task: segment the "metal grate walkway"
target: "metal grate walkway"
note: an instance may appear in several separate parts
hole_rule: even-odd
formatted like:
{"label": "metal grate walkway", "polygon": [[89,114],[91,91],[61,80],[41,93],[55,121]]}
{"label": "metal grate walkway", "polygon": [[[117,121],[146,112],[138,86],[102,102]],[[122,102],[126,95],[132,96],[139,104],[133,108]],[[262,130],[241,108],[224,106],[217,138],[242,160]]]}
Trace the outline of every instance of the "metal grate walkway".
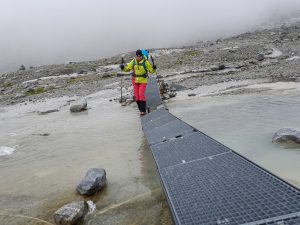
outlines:
{"label": "metal grate walkway", "polygon": [[[220,225],[242,224],[255,225],[264,224],[285,225],[300,224],[300,191],[284,181],[231,150],[225,146],[170,114],[165,108],[161,107],[141,118],[142,127],[156,163],[163,187],[166,194],[175,224],[188,225],[197,224]],[[152,103],[161,101],[153,100]]]}

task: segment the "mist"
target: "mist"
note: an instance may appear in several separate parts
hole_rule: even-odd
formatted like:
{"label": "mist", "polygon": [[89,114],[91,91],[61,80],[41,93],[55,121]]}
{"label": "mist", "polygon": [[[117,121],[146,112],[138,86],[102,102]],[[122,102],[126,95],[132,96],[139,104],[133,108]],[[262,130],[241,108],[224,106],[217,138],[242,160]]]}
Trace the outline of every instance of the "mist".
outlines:
{"label": "mist", "polygon": [[26,67],[48,64],[64,63],[68,61],[77,61],[94,60],[129,51],[133,51],[139,48],[158,48],[182,45],[202,40],[210,40],[227,37],[245,32],[250,31],[267,22],[278,21],[289,16],[294,12],[300,10],[300,0],[180,0],[155,0],[147,1],[129,0],[125,1],[117,0],[0,0],[1,5],[0,10],[0,73],[15,70],[23,63]]}

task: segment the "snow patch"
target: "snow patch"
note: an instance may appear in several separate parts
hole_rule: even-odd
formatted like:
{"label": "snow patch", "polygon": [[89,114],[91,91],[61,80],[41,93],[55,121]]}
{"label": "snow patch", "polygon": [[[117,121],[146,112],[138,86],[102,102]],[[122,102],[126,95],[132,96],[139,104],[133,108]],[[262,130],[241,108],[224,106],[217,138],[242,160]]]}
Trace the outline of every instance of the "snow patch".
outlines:
{"label": "snow patch", "polygon": [[298,56],[295,56],[291,57],[285,60],[288,61],[292,61],[296,59],[300,59],[300,57]]}
{"label": "snow patch", "polygon": [[80,74],[74,73],[70,74],[67,74],[55,76],[39,77],[41,78],[25,81],[22,83],[24,85],[29,83],[33,83],[38,81],[41,80],[49,80],[54,79],[69,78],[76,78],[80,76],[85,76]]}
{"label": "snow patch", "polygon": [[276,58],[282,55],[282,52],[278,49],[274,48],[273,47],[272,52],[271,54],[264,56],[267,58]]}
{"label": "snow patch", "polygon": [[16,149],[4,146],[0,146],[0,157],[3,156],[5,156],[13,154],[13,153],[15,150]]}

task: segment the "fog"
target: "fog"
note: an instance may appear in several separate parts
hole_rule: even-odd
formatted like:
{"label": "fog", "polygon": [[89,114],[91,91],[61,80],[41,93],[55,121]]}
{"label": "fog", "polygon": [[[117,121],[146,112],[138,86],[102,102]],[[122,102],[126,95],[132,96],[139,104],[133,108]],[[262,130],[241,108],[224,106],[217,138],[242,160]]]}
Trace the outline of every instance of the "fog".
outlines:
{"label": "fog", "polygon": [[208,40],[230,36],[254,29],[266,22],[276,21],[289,16],[295,11],[300,9],[300,0],[155,0],[147,1],[129,0],[125,1],[121,0],[0,0],[0,72],[10,71],[16,69],[23,63],[26,67],[46,64],[63,63],[69,61],[78,61],[93,60],[141,48],[155,48],[182,45],[202,40]]}

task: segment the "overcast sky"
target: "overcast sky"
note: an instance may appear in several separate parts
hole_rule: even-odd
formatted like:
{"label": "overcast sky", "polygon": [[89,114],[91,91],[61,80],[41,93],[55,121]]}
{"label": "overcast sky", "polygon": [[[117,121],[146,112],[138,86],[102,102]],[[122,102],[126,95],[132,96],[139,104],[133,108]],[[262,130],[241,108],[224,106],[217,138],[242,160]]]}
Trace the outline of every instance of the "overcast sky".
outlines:
{"label": "overcast sky", "polygon": [[254,29],[260,24],[290,15],[294,10],[300,10],[300,0],[148,0],[25,0],[0,0],[0,72],[10,69],[18,68],[21,63],[25,66],[58,63],[63,63],[69,61],[77,61],[92,60],[134,50],[138,48],[165,47],[190,43],[199,40],[207,40],[230,36]]}

